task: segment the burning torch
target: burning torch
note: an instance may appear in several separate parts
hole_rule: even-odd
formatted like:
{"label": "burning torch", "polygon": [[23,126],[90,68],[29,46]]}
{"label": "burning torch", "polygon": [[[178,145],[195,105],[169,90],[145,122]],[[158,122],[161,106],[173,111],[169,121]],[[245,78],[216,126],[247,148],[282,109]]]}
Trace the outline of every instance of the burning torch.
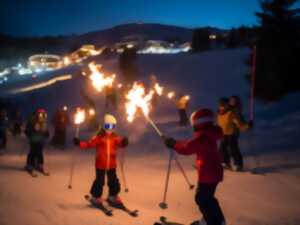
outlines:
{"label": "burning torch", "polygon": [[[84,122],[85,118],[85,111],[83,109],[79,108],[78,107],[74,116],[74,122],[76,126],[75,135],[76,138],[79,138],[80,126],[80,124]],[[75,150],[72,154],[72,156],[70,166],[70,172],[68,188],[71,189],[72,189],[74,169],[75,165]]]}

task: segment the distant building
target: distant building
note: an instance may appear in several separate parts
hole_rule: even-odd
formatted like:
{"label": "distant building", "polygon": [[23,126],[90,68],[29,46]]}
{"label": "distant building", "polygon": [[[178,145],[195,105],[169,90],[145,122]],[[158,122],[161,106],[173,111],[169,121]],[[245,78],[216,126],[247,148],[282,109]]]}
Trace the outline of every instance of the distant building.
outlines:
{"label": "distant building", "polygon": [[72,61],[79,62],[87,58],[87,57],[96,55],[101,54],[102,50],[97,50],[94,45],[83,45],[77,50],[70,54],[70,60]]}
{"label": "distant building", "polygon": [[32,70],[37,72],[45,70],[58,69],[62,67],[63,66],[63,62],[61,57],[57,55],[47,54],[39,54],[29,57],[28,62],[28,68]]}

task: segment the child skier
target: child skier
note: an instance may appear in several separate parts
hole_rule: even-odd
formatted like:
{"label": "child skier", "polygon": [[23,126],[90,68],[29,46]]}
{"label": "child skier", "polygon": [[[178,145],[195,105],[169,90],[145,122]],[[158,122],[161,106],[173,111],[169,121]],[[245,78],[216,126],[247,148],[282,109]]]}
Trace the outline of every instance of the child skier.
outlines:
{"label": "child skier", "polygon": [[49,132],[47,126],[47,112],[43,109],[37,109],[31,116],[28,121],[26,126],[25,133],[28,139],[29,139],[30,149],[29,153],[27,157],[27,163],[25,167],[25,168],[31,175],[35,177],[36,175],[33,170],[36,169],[40,172],[47,176],[50,175],[49,172],[46,171],[44,167],[44,162],[43,149],[45,145],[46,141],[49,136]]}
{"label": "child skier", "polygon": [[[229,100],[226,98],[221,98],[219,102],[219,107],[217,117],[217,121],[218,125],[223,129],[224,136],[221,142],[220,149],[223,155],[223,164],[224,168],[228,169],[232,169],[236,171],[243,171],[243,158],[238,145],[238,139],[240,131],[244,131],[252,127],[252,122],[246,123],[242,118],[235,108],[230,108],[229,104]],[[231,157],[233,159],[234,167],[231,166]]]}
{"label": "child skier", "polygon": [[217,141],[222,138],[222,132],[221,128],[213,124],[214,119],[213,112],[208,109],[200,109],[192,114],[190,120],[194,130],[194,135],[191,139],[179,141],[168,137],[163,137],[166,146],[174,150],[180,154],[187,155],[196,154],[196,166],[198,173],[198,186],[195,198],[195,200],[200,210],[203,215],[203,219],[200,221],[196,221],[191,225],[225,225],[225,220],[223,214],[217,199],[215,197],[215,192],[218,185],[223,179],[223,172],[221,155],[218,150],[217,145]]}
{"label": "child skier", "polygon": [[128,144],[128,138],[117,135],[114,131],[116,127],[117,121],[115,117],[107,113],[104,117],[104,123],[103,128],[99,131],[97,135],[91,139],[87,141],[81,141],[77,138],[74,138],[74,144],[79,146],[83,149],[92,148],[96,148],[96,164],[95,162],[96,170],[96,177],[91,188],[90,193],[92,196],[92,202],[96,204],[102,205],[103,201],[102,197],[103,187],[105,183],[105,175],[107,175],[107,178],[109,190],[109,196],[107,200],[110,205],[117,207],[123,204],[121,200],[118,195],[120,191],[120,184],[116,172],[117,163],[116,160],[117,151],[118,147],[126,147]]}

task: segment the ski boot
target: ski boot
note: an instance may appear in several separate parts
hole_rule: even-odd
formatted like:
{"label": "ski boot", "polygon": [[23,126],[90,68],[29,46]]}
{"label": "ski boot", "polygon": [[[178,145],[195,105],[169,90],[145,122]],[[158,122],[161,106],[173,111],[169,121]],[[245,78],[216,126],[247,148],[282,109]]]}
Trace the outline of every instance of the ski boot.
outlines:
{"label": "ski boot", "polygon": [[109,196],[107,200],[108,204],[112,206],[112,207],[119,208],[124,208],[124,205],[120,197],[118,196]]}
{"label": "ski boot", "polygon": [[234,165],[232,169],[233,171],[238,172],[243,172],[244,171],[242,166],[238,166]]}
{"label": "ski boot", "polygon": [[24,167],[25,171],[26,171],[33,177],[37,177],[37,175],[34,171],[32,166],[31,165],[27,165]]}
{"label": "ski boot", "polygon": [[90,200],[92,204],[97,205],[103,205],[104,200],[100,197],[98,198],[94,197],[93,196]]}
{"label": "ski boot", "polygon": [[222,163],[222,166],[224,170],[231,170],[229,171],[233,170],[232,166],[231,165],[226,163]]}
{"label": "ski boot", "polygon": [[45,170],[43,165],[38,165],[36,169],[37,171],[41,173],[45,176],[50,176],[50,172]]}

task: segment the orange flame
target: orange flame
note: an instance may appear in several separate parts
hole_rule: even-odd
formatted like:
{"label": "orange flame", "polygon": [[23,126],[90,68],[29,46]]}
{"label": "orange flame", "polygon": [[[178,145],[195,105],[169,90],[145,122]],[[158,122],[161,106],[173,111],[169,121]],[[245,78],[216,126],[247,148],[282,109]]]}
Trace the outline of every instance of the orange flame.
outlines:
{"label": "orange flame", "polygon": [[92,84],[97,91],[100,92],[106,87],[110,87],[112,86],[115,79],[115,74],[114,74],[110,76],[103,76],[105,75],[101,72],[100,71],[102,66],[93,62],[89,64],[89,68],[91,72],[90,79],[92,82]]}
{"label": "orange flame", "polygon": [[82,124],[80,123],[84,122],[85,118],[85,111],[79,108],[77,108],[74,118],[74,123],[77,125]]}
{"label": "orange flame", "polygon": [[151,106],[151,100],[153,96],[154,92],[153,90],[149,91],[146,95],[144,86],[142,83],[134,82],[133,86],[126,96],[127,101],[125,105],[127,114],[127,119],[130,123],[131,122],[133,121],[138,108],[140,108],[143,112],[145,116],[148,116]]}
{"label": "orange flame", "polygon": [[160,83],[155,83],[154,88],[155,92],[160,96],[163,94],[163,90],[164,88],[163,87],[158,84]]}

